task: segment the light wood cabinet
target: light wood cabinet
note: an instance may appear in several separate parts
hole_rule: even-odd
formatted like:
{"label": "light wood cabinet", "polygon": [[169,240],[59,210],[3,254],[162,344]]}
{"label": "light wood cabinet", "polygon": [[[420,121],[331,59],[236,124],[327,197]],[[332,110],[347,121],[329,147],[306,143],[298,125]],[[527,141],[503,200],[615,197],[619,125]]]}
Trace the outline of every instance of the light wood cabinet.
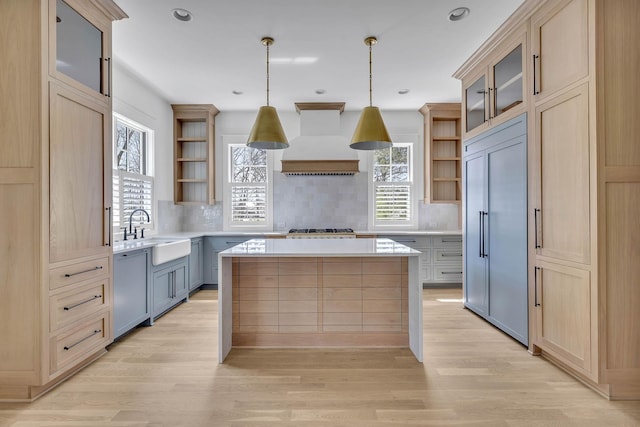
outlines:
{"label": "light wood cabinet", "polygon": [[219,111],[212,105],[172,104],[174,115],[174,203],[179,204],[215,204],[215,116]]}
{"label": "light wood cabinet", "polygon": [[[24,0],[0,2],[0,31],[9,37],[0,37],[3,59],[0,63],[0,109],[5,113],[0,123],[0,134],[11,136],[9,141],[0,145],[0,203],[3,207],[0,235],[0,288],[5,296],[0,303],[0,335],[3,341],[0,351],[0,399],[31,400],[101,355],[112,340],[112,251],[110,246],[111,166],[111,106],[109,69],[111,21],[127,17],[112,0]],[[92,43],[78,47],[75,43],[85,41],[74,22],[93,31]]]}
{"label": "light wood cabinet", "polygon": [[524,89],[527,81],[526,77],[527,73],[525,55],[527,48],[526,26],[522,25],[507,37],[503,38],[492,51],[467,74],[462,79],[463,88],[462,99],[462,128],[464,136],[468,138],[514,117],[526,111],[527,94]]}
{"label": "light wood cabinet", "polygon": [[537,12],[531,18],[532,59],[533,85],[532,92],[535,102],[539,102],[543,98],[560,90],[589,75],[589,41],[588,0],[564,0],[562,1],[549,1]]}
{"label": "light wood cabinet", "polygon": [[424,116],[425,139],[424,148],[424,201],[430,203],[460,203],[461,195],[461,105],[457,103],[445,103],[441,104],[426,104],[419,110]]}
{"label": "light wood cabinet", "polygon": [[465,82],[477,76],[477,65],[490,60],[502,47],[503,42],[520,33],[520,27],[526,26],[531,46],[526,52],[530,81],[525,78],[524,105],[529,116],[528,123],[531,144],[528,153],[529,315],[530,353],[540,354],[569,372],[606,397],[613,399],[640,399],[640,317],[637,307],[640,297],[637,241],[640,237],[637,213],[640,209],[640,122],[636,114],[640,108],[640,89],[636,65],[640,60],[640,3],[634,0],[527,0],[455,74]]}
{"label": "light wood cabinet", "polygon": [[49,224],[49,234],[50,262],[54,263],[74,259],[81,256],[96,255],[102,256],[110,254],[111,248],[105,244],[110,240],[109,209],[112,203],[111,186],[104,184],[111,182],[111,109],[89,97],[55,82],[50,82],[49,139]]}

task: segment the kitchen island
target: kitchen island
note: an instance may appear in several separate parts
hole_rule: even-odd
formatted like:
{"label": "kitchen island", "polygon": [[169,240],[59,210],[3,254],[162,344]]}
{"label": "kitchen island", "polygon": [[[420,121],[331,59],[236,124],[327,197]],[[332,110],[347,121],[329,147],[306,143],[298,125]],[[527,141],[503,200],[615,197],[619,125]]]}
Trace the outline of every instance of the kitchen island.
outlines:
{"label": "kitchen island", "polygon": [[219,363],[223,362],[233,347],[409,347],[419,362],[423,360],[422,315],[422,288],[419,278],[419,252],[389,239],[253,239],[219,253],[218,299],[219,303]]}

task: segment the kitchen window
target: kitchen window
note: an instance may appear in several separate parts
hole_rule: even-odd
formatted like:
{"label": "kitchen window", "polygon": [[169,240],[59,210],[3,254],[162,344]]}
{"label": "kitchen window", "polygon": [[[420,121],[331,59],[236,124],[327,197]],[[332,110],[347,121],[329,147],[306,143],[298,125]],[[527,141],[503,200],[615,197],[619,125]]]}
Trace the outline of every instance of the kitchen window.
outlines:
{"label": "kitchen window", "polygon": [[246,139],[242,138],[242,143],[235,143],[239,138],[223,137],[223,142],[234,142],[224,144],[225,150],[225,164],[226,168],[225,175],[224,201],[223,205],[225,213],[224,218],[224,229],[251,229],[270,230],[272,226],[272,184],[271,180],[272,168],[271,154],[266,150],[247,147],[245,143]]}
{"label": "kitchen window", "polygon": [[415,202],[415,192],[413,180],[413,143],[394,143],[393,147],[372,151],[372,168],[371,197],[372,203],[370,207],[371,222],[375,228],[383,228],[387,226],[413,228],[417,225]]}
{"label": "kitchen window", "polygon": [[143,212],[136,212],[131,220],[135,227],[143,227],[146,231],[154,228],[155,213],[153,209],[153,192],[154,180],[152,170],[152,147],[153,131],[118,114],[114,114],[113,147],[114,145],[113,166],[113,221],[114,235],[122,234],[121,228],[128,227],[131,213],[137,209],[143,209],[149,213],[150,224]]}

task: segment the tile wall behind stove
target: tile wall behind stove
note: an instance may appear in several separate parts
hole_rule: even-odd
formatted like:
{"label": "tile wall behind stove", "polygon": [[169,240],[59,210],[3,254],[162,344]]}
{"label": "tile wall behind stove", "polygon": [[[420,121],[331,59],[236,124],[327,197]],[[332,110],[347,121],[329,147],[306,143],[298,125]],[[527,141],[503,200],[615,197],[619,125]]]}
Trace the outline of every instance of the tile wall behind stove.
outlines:
{"label": "tile wall behind stove", "polygon": [[279,232],[291,228],[339,228],[350,227],[356,229],[367,229],[368,174],[362,172],[353,176],[288,176],[278,173],[274,174],[274,184],[273,188],[275,204],[274,209],[274,229]]}

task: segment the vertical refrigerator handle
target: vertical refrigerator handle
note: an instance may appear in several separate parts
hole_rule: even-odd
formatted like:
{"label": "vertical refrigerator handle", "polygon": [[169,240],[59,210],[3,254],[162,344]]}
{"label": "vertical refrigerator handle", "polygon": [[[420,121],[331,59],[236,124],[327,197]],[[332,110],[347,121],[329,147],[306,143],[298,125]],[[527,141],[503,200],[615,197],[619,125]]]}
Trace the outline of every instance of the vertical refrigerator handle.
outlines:
{"label": "vertical refrigerator handle", "polygon": [[488,255],[486,251],[486,216],[488,216],[488,212],[481,212],[482,220],[482,240],[481,238],[482,246],[482,257],[485,259]]}
{"label": "vertical refrigerator handle", "polygon": [[479,210],[479,241],[479,257],[483,258],[483,212]]}

